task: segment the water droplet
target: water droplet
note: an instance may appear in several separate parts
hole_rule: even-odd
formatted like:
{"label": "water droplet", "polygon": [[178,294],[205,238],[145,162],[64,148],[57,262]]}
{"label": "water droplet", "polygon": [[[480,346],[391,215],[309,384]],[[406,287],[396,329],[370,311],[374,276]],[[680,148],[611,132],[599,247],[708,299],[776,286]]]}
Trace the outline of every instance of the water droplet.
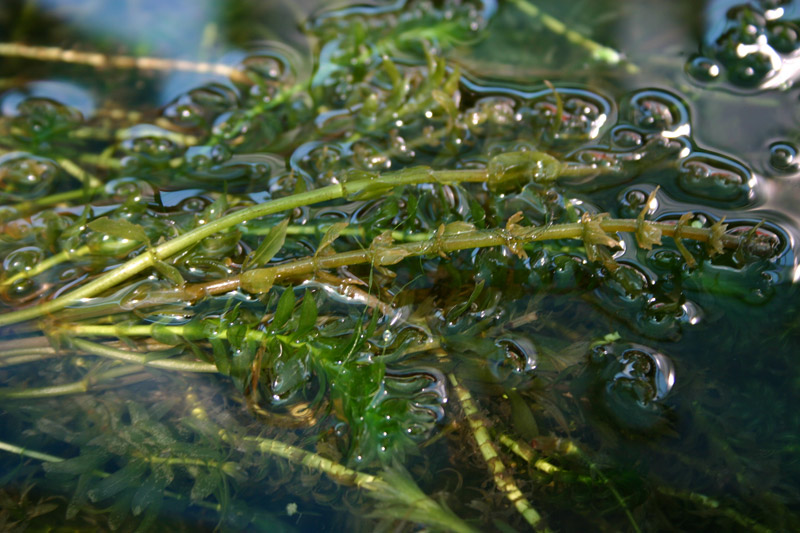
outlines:
{"label": "water droplet", "polygon": [[127,154],[135,157],[139,162],[162,163],[180,155],[181,147],[175,142],[173,133],[156,126],[148,125],[137,125],[128,130],[121,144],[122,150]]}
{"label": "water droplet", "polygon": [[116,198],[123,200],[131,200],[138,201],[143,198],[152,198],[154,193],[152,187],[147,181],[132,177],[123,177],[109,181],[105,186],[106,193]]}
{"label": "water droplet", "polygon": [[207,128],[217,116],[236,107],[238,103],[238,98],[235,92],[226,86],[219,84],[209,84],[189,91],[180,96],[164,108],[163,115],[177,126],[191,128]]}
{"label": "water droplet", "polygon": [[618,126],[613,129],[611,133],[611,140],[618,147],[626,149],[636,148],[643,145],[644,141],[644,136],[638,131],[626,126]]}
{"label": "water droplet", "polygon": [[44,253],[40,248],[32,246],[26,246],[13,251],[7,255],[3,262],[4,277],[8,277],[19,272],[28,271],[44,259]]}
{"label": "water droplet", "polygon": [[630,97],[627,103],[623,105],[627,119],[635,126],[647,131],[658,132],[665,136],[689,135],[690,120],[688,107],[680,97],[663,90],[643,90],[635,93]]}
{"label": "water droplet", "polygon": [[798,148],[794,144],[786,142],[775,142],[768,147],[770,152],[769,163],[772,168],[783,173],[792,173],[797,172],[800,168],[800,160],[798,157]]}
{"label": "water droplet", "polygon": [[23,142],[43,143],[65,134],[83,122],[83,116],[81,112],[52,98],[36,97],[28,97],[20,102],[17,106],[15,115],[11,122],[11,132],[14,137]]}
{"label": "water droplet", "polygon": [[690,59],[686,64],[686,72],[691,78],[699,82],[708,83],[718,79],[722,71],[720,64],[714,60],[710,58],[702,56],[697,56]]}
{"label": "water droplet", "polygon": [[49,159],[20,152],[14,152],[0,156],[0,184],[2,184],[2,191],[0,197],[9,197],[12,201],[17,200],[36,198],[52,192],[55,178],[58,176],[60,168],[56,162]]}
{"label": "water droplet", "polygon": [[601,346],[595,349],[590,358],[596,381],[592,386],[594,397],[593,408],[609,417],[612,422],[625,429],[639,432],[656,430],[668,421],[665,418],[666,410],[662,402],[668,395],[675,383],[676,375],[674,364],[668,356],[649,347],[639,344],[618,342]]}
{"label": "water droplet", "polygon": [[678,183],[682,190],[692,195],[700,198],[722,202],[729,202],[738,207],[746,205],[750,197],[751,185],[754,181],[751,173],[747,168],[731,159],[718,155],[707,153],[697,153],[688,157],[681,163]]}

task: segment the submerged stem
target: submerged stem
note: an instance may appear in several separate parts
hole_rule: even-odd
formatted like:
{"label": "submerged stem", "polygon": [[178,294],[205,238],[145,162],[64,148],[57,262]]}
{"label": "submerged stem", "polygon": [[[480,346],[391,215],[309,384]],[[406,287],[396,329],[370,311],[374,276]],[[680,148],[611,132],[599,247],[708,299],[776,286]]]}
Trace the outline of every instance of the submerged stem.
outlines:
{"label": "submerged stem", "polygon": [[82,339],[78,338],[72,338],[71,341],[74,347],[91,354],[106,358],[119,360],[127,362],[140,364],[149,367],[169,370],[206,373],[216,373],[217,369],[215,365],[211,363],[205,363],[201,361],[155,358],[160,356],[149,354],[143,354],[114,348]]}
{"label": "submerged stem", "polygon": [[506,467],[499,455],[496,447],[491,438],[485,421],[480,415],[477,406],[468,390],[461,385],[454,374],[449,374],[449,378],[472,431],[474,439],[490,471],[499,490],[504,493],[507,498],[529,524],[534,528],[548,530],[541,524],[542,517],[530,503],[518,487],[513,477]]}

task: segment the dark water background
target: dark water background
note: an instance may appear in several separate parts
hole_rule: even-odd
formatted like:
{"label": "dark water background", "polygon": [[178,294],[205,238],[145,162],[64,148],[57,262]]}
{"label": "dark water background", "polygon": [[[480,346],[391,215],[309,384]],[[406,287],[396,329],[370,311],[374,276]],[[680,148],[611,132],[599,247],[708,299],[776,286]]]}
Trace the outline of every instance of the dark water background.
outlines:
{"label": "dark water background", "polygon": [[[800,169],[795,162],[776,163],[776,144],[789,151],[800,144],[798,90],[790,85],[800,74],[797,62],[785,61],[786,87],[762,90],[758,84],[732,79],[725,67],[713,81],[703,81],[690,64],[696,56],[713,56],[728,9],[742,2],[625,0],[564,2],[543,0],[536,5],[594,40],[621,51],[638,70],[613,69],[587,61],[585,54],[523,15],[510,2],[500,2],[488,27],[487,37],[475,45],[462,46],[449,53],[449,58],[461,66],[475,93],[487,92],[525,95],[541,88],[542,80],[604,96],[614,103],[646,89],[673,96],[678,107],[691,118],[691,149],[740,162],[754,171],[754,193],[737,205],[733,222],[767,221],[782,240],[782,253],[771,267],[748,278],[749,287],[727,288],[724,267],[715,276],[685,281],[684,290],[699,310],[696,325],[689,321],[678,338],[656,338],[650,345],[669,353],[677,378],[666,404],[678,415],[670,434],[652,438],[616,434],[603,417],[588,417],[578,433],[602,452],[604,467],[634,470],[646,480],[640,491],[651,495],[659,484],[710,495],[764,522],[775,509],[800,513],[800,317],[796,285],[800,188]],[[137,0],[4,0],[0,8],[0,41],[129,55],[137,55],[234,64],[261,41],[281,41],[307,58],[312,54],[299,24],[326,3],[309,1]],[[149,112],[167,105],[184,92],[215,77],[181,72],[100,71],[87,67],[0,57],[0,108],[5,112],[26,96],[50,97],[76,107],[88,117],[101,106]],[[677,190],[668,190],[673,203],[663,202],[655,216],[697,208],[696,198]],[[312,514],[326,512],[322,506],[296,525],[302,530],[344,530],[341,516],[323,525]],[[608,310],[622,322],[590,315],[597,329],[611,326],[626,332],[625,310]],[[565,504],[552,514],[551,527],[564,530],[574,527]],[[702,530],[702,516],[688,515],[683,522],[671,522],[673,530]],[[626,185],[597,192],[597,204],[614,203]],[[698,209],[709,215],[726,214],[726,205],[712,202]],[[800,1],[774,4],[800,18]],[[663,178],[656,170],[639,183],[660,183]],[[668,530],[661,517],[654,517],[651,530]],[[2,438],[13,441],[15,426],[8,422]],[[556,298],[548,304],[556,314],[563,303]],[[241,493],[243,502],[258,499]]]}

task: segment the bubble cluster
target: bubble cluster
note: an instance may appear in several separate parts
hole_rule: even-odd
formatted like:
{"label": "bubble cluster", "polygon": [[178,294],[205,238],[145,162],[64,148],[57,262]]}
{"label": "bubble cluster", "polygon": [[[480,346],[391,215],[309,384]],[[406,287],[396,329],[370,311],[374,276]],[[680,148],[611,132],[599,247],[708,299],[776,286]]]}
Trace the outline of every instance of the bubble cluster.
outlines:
{"label": "bubble cluster", "polygon": [[614,424],[628,431],[641,432],[659,431],[669,424],[669,411],[664,401],[674,386],[677,378],[674,363],[667,355],[644,345],[631,343],[615,343],[602,345],[594,348],[590,356],[590,387],[592,398],[597,402],[591,405],[593,409]]}
{"label": "bubble cluster", "polygon": [[743,90],[779,89],[792,85],[796,78],[798,58],[797,50],[800,46],[800,27],[798,23],[800,15],[794,6],[771,6],[768,2],[752,3],[737,3],[725,12],[724,20],[714,21],[706,35],[700,55],[693,56],[686,64],[686,71],[690,78],[701,84],[709,84],[724,78],[734,87]]}

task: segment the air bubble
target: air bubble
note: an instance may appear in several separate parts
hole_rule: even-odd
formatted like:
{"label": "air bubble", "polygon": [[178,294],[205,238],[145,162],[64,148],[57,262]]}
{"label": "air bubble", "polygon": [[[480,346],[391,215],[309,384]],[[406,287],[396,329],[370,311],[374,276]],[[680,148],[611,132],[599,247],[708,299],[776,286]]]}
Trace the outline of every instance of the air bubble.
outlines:
{"label": "air bubble", "polygon": [[750,195],[752,175],[746,167],[730,159],[712,154],[696,154],[688,157],[681,163],[678,184],[687,193],[700,198],[722,202],[730,202],[739,207],[746,205]]}
{"label": "air bubble", "polygon": [[693,79],[699,82],[708,83],[719,79],[722,69],[719,63],[710,58],[702,56],[698,56],[689,60],[686,65],[686,73]]}
{"label": "air bubble", "polygon": [[595,397],[593,407],[607,416],[617,425],[628,430],[642,432],[657,430],[667,422],[666,415],[667,411],[663,402],[675,385],[676,375],[675,366],[668,356],[647,346],[631,343],[615,343],[598,346],[590,357],[596,380],[593,386]]}
{"label": "air bubble", "polygon": [[57,163],[49,159],[20,152],[0,156],[0,183],[2,183],[2,191],[0,197],[9,196],[13,199],[30,199],[39,197],[49,193],[53,189],[54,181],[59,172],[59,167]]}
{"label": "air bubble", "polygon": [[29,271],[44,259],[44,253],[39,247],[27,246],[18,249],[8,254],[3,262],[3,269],[7,277],[20,272]]}
{"label": "air bubble", "polygon": [[222,84],[211,84],[191,90],[180,96],[166,107],[163,112],[163,116],[179,127],[190,127],[207,128],[217,116],[236,107],[238,103],[238,98],[235,92]]}
{"label": "air bubble", "polygon": [[639,189],[630,189],[621,193],[618,202],[618,213],[620,218],[637,218],[646,204],[649,194],[643,190]]}
{"label": "air bubble", "polygon": [[138,125],[129,129],[126,136],[120,145],[124,152],[135,157],[140,161],[156,163],[164,163],[180,155],[181,147],[172,139],[173,133],[156,126],[148,125]]}
{"label": "air bubble", "polygon": [[690,123],[689,109],[680,97],[661,90],[644,90],[633,94],[625,107],[627,117],[633,125],[647,131],[658,132],[665,136],[668,132],[675,135],[689,135],[688,127]]}
{"label": "air bubble", "polygon": [[28,97],[17,105],[16,114],[11,123],[11,134],[20,141],[41,143],[49,140],[53,137],[64,135],[83,122],[83,116],[81,112],[54,99],[38,97]]}
{"label": "air bubble", "polygon": [[798,159],[798,148],[793,144],[786,142],[776,142],[771,144],[769,149],[770,153],[769,160],[769,164],[773,169],[782,173],[792,173],[797,172],[800,168],[800,159]]}

